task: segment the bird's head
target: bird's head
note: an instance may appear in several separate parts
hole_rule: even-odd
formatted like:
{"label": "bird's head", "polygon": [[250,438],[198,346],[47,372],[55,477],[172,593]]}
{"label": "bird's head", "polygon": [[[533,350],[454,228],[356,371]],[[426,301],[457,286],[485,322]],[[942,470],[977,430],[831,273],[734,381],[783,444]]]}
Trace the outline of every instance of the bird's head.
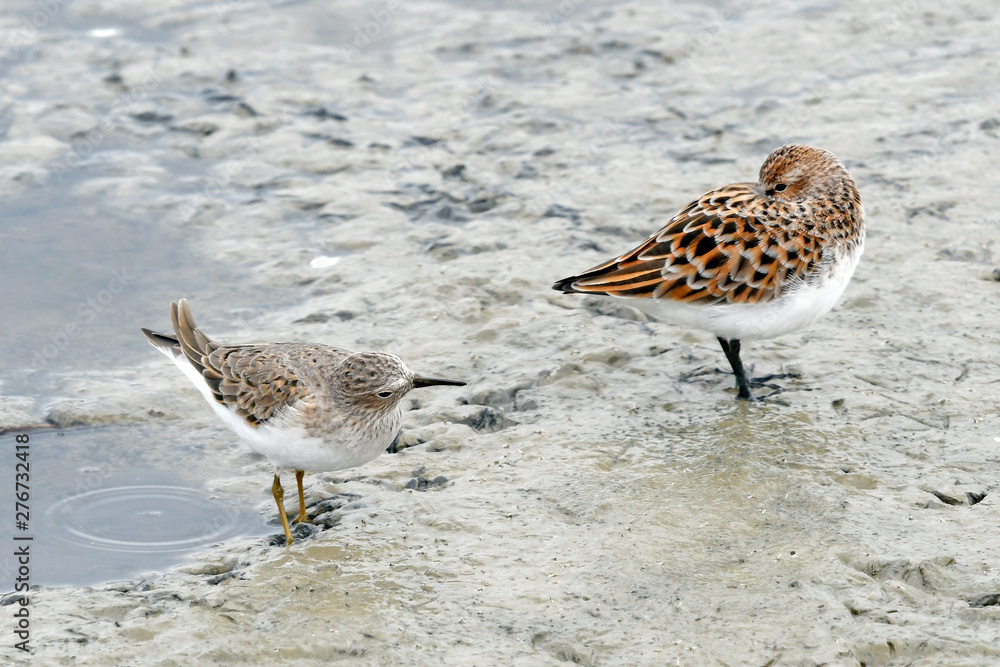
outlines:
{"label": "bird's head", "polygon": [[382,352],[364,352],[350,355],[341,362],[335,372],[336,385],[340,394],[350,402],[380,412],[392,411],[411,389],[439,385],[464,386],[466,382],[417,376],[405,366],[398,356]]}
{"label": "bird's head", "polygon": [[789,144],[779,148],[770,154],[760,169],[759,182],[763,195],[779,201],[800,201],[806,199],[828,198],[847,187],[854,188],[853,180],[838,159],[832,153],[805,145]]}

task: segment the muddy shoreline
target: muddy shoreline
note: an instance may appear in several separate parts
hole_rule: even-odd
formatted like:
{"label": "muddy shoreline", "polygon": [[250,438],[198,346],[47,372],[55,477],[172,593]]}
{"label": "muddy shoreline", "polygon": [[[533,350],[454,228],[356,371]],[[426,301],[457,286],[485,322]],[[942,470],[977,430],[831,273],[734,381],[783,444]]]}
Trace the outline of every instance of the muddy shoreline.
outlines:
{"label": "muddy shoreline", "polygon": [[[187,467],[209,493],[270,517],[269,467],[230,435],[181,376],[142,340],[137,327],[164,328],[170,299],[188,297],[203,329],[218,340],[312,340],[351,348],[391,350],[418,372],[469,380],[462,390],[411,397],[398,450],[360,468],[308,478],[308,500],[326,515],[325,528],[284,549],[260,534],[219,541],[170,568],[126,581],[32,590],[31,657],[0,641],[0,654],[18,664],[308,663],[339,658],[365,664],[582,664],[955,665],[1000,663],[997,510],[997,322],[1000,219],[980,202],[996,181],[1000,96],[992,87],[999,18],[983,10],[880,2],[861,13],[852,5],[643,3],[477,4],[426,2],[323,4],[307,0],[289,3],[66,3],[35,30],[27,29],[39,6],[23,1],[0,13],[7,87],[0,95],[0,176],[12,213],[0,239],[1,258],[29,292],[4,295],[6,311],[25,314],[5,335],[0,425],[11,430],[57,423],[68,455],[81,455],[86,427],[154,470]],[[744,348],[757,373],[796,372],[773,401],[737,404],[714,337],[669,326],[624,304],[556,294],[550,283],[633,246],[694,196],[722,183],[752,179],[769,150],[794,140],[832,150],[856,177],[868,214],[867,250],[840,305],[808,330]],[[86,323],[82,308],[121,269],[137,277]],[[33,356],[74,322],[78,326],[41,368]],[[53,225],[49,239],[30,232],[39,218]]]}

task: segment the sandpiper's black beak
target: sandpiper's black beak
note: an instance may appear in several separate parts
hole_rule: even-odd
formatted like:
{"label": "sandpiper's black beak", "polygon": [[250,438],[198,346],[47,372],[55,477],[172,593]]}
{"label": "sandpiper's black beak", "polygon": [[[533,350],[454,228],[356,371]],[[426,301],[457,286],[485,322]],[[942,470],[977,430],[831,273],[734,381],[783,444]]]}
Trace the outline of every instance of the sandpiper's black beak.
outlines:
{"label": "sandpiper's black beak", "polygon": [[443,385],[456,386],[465,386],[467,382],[455,380],[414,376],[412,383],[412,387],[417,388]]}

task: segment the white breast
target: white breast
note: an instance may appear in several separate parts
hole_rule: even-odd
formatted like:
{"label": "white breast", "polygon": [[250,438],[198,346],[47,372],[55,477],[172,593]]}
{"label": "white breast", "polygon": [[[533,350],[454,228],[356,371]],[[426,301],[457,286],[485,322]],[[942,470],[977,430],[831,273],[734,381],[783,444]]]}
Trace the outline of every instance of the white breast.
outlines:
{"label": "white breast", "polygon": [[[390,445],[401,425],[401,416],[399,410],[366,427],[342,427],[319,436],[311,436],[301,424],[298,412],[293,409],[285,409],[278,417],[254,429],[244,424],[242,430],[234,429],[252,450],[268,458],[276,468],[302,470],[314,472],[328,472],[357,466],[376,458]],[[230,412],[231,418],[238,419]]]}
{"label": "white breast", "polygon": [[301,424],[299,412],[293,408],[284,410],[268,423],[253,427],[231,409],[217,401],[201,374],[182,356],[174,356],[165,352],[205,398],[219,418],[243,440],[253,451],[266,457],[279,470],[303,470],[311,472],[328,472],[361,465],[375,458],[389,446],[401,426],[401,410],[397,409],[368,428],[341,428],[321,437],[311,436]]}
{"label": "white breast", "polygon": [[790,287],[777,299],[763,304],[725,304],[705,306],[675,302],[668,299],[631,299],[630,303],[658,318],[677,325],[704,330],[726,339],[751,340],[769,339],[801,329],[828,312],[838,301],[849,282],[862,254],[864,242],[863,238],[852,250],[839,255],[831,255],[818,276],[809,282]]}

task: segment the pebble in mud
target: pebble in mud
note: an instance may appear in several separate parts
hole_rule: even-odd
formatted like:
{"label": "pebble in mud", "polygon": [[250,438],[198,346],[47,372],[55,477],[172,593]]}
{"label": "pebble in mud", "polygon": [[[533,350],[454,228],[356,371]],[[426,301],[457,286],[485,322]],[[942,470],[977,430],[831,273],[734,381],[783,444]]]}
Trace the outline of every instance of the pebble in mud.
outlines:
{"label": "pebble in mud", "polygon": [[413,471],[411,478],[405,485],[403,489],[421,491],[425,491],[431,488],[442,486],[448,482],[448,478],[442,475],[438,475],[432,479],[428,478],[422,474],[427,471],[425,467],[419,467]]}
{"label": "pebble in mud", "polygon": [[[324,531],[337,526],[340,522],[344,511],[361,508],[360,500],[361,496],[357,494],[345,493],[326,498],[321,501],[307,506],[307,514],[310,518],[310,523],[294,523],[291,529],[296,540],[314,537]],[[268,543],[272,546],[285,546],[285,536],[280,532],[270,536]]]}

